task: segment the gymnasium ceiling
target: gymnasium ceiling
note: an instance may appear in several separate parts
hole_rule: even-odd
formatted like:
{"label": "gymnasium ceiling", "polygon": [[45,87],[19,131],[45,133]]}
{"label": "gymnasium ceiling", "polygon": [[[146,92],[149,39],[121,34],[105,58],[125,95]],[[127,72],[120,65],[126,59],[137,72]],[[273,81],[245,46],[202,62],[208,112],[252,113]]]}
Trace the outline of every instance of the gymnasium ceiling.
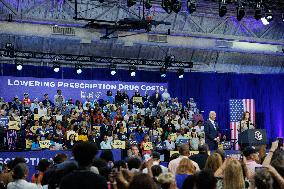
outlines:
{"label": "gymnasium ceiling", "polygon": [[[234,2],[227,5],[228,13],[223,17],[218,16],[218,4],[210,0],[197,0],[197,11],[191,14],[188,13],[185,0],[182,1],[182,9],[178,14],[174,13],[168,14],[160,6],[161,0],[154,0],[151,11],[146,11],[146,15],[157,21],[171,22],[171,25],[159,25],[147,33],[143,30],[119,31],[109,36],[110,39],[101,39],[105,34],[105,29],[85,28],[86,21],[74,20],[75,6],[74,0],[22,0],[0,0],[0,49],[4,48],[6,43],[12,43],[16,50],[44,52],[60,54],[66,54],[111,57],[125,57],[155,60],[162,60],[168,55],[174,55],[176,60],[195,63],[192,71],[215,72],[260,73],[284,73],[284,55],[282,51],[284,47],[284,23],[281,17],[281,2],[276,8],[273,21],[268,25],[263,25],[262,22],[254,19],[254,8],[246,9],[246,16],[239,22],[236,18],[236,6]],[[126,0],[113,1],[107,0],[102,3],[95,0],[78,0],[78,17],[111,21],[116,21],[126,18],[140,18],[142,9],[139,3],[129,9],[125,4]],[[0,62],[5,63],[13,63],[13,58],[0,57]],[[23,61],[31,64],[44,63],[36,58]],[[12,16],[12,21],[8,23],[9,15]]]}

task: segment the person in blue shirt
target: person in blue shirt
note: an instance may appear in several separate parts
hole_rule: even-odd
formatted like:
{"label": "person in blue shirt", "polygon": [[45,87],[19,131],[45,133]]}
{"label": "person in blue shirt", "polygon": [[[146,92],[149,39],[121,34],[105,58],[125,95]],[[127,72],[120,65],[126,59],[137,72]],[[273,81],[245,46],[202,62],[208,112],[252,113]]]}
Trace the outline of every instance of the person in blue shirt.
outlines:
{"label": "person in blue shirt", "polygon": [[180,162],[177,168],[176,173],[176,184],[178,189],[182,189],[183,184],[185,180],[188,176],[192,176],[195,172],[195,168],[191,160],[187,158],[183,158]]}
{"label": "person in blue shirt", "polygon": [[35,135],[34,140],[32,143],[31,150],[40,150],[41,149],[40,146],[39,142],[40,140],[40,135]]}
{"label": "person in blue shirt", "polygon": [[136,131],[135,134],[135,138],[138,144],[139,144],[143,141],[145,133],[143,132],[142,127],[139,126]]}
{"label": "person in blue shirt", "polygon": [[112,94],[112,91],[108,90],[110,91],[107,91],[107,95],[106,100],[107,102],[108,100],[109,104],[113,104],[115,100]]}

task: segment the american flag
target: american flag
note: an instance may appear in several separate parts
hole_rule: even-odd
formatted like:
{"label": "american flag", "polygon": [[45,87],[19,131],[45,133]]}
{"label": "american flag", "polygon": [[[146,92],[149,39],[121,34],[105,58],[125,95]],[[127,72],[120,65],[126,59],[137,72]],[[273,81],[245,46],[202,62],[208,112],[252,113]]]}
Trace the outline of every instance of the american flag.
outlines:
{"label": "american flag", "polygon": [[[255,104],[254,99],[230,99],[229,105],[230,107],[230,123],[231,135],[231,139],[235,139],[237,142],[238,138],[238,130],[237,132],[238,125],[239,125],[242,118],[244,112],[246,111],[250,112],[250,115],[251,121],[254,125],[255,121]],[[237,150],[239,149],[239,145],[237,143],[235,146],[235,150]]]}

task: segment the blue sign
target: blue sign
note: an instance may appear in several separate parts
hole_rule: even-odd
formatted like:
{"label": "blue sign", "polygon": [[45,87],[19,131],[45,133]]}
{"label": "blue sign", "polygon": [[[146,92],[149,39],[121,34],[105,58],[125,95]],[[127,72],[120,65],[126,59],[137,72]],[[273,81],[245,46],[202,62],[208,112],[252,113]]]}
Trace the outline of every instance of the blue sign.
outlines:
{"label": "blue sign", "polygon": [[[17,157],[24,157],[29,167],[29,180],[35,172],[35,167],[41,159],[45,159],[52,160],[55,155],[61,153],[63,153],[67,155],[69,159],[72,155],[72,152],[68,150],[64,151],[57,151],[43,150],[41,151],[34,151],[14,152],[1,152],[0,155],[0,163],[2,163],[6,164],[10,161]],[[119,149],[113,149],[112,152],[114,157],[114,161],[117,161],[122,159],[121,154],[121,150]],[[100,150],[97,155],[98,157],[101,153],[101,152]]]}
{"label": "blue sign", "polygon": [[117,93],[115,92],[119,90],[123,91],[126,90],[129,96],[133,96],[134,92],[139,91],[141,95],[144,95],[147,90],[151,94],[155,92],[155,90],[163,91],[167,87],[168,83],[155,83],[133,82],[111,81],[87,80],[58,79],[48,78],[17,77],[5,76],[0,77],[1,87],[0,85],[1,96],[7,101],[11,101],[17,94],[21,100],[25,92],[29,93],[29,97],[32,99],[37,98],[40,100],[43,100],[43,96],[46,92],[50,94],[50,98],[53,102],[53,97],[58,89],[62,90],[62,94],[66,100],[70,98],[78,100],[85,100],[87,97],[94,100],[99,99],[106,99],[106,94],[108,90],[112,91],[114,96]]}

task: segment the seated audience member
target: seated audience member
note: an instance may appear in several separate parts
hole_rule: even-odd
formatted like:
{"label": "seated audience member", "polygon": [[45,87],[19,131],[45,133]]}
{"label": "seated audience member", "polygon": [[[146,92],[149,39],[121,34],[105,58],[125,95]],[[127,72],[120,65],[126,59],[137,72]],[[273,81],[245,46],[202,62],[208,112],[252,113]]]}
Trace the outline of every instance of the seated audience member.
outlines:
{"label": "seated audience member", "polygon": [[50,163],[47,159],[43,159],[41,160],[40,160],[37,166],[37,170],[38,172],[34,174],[33,173],[32,179],[32,183],[41,184],[44,174],[45,170],[46,172],[50,165]]}
{"label": "seated audience member", "polygon": [[102,150],[107,149],[112,149],[111,143],[108,139],[107,135],[106,134],[103,138],[103,140],[100,144],[100,146]]}
{"label": "seated audience member", "polygon": [[188,158],[190,159],[198,164],[200,169],[203,169],[205,166],[206,160],[207,162],[208,154],[208,145],[206,144],[202,144],[204,145],[199,145],[198,148],[199,153],[197,154],[192,155]]}
{"label": "seated audience member", "polygon": [[158,189],[158,188],[155,182],[154,181],[148,174],[141,173],[136,175],[132,178],[132,180],[129,184],[128,189]]}
{"label": "seated audience member", "polygon": [[77,142],[76,140],[75,142],[75,135],[74,134],[70,134],[69,136],[69,140],[67,140],[67,143],[66,141],[63,147],[65,149],[72,149]]}
{"label": "seated audience member", "polygon": [[34,137],[34,141],[33,141],[31,146],[31,150],[41,150],[40,143],[39,145],[40,137],[39,135],[35,135]]}
{"label": "seated audience member", "polygon": [[[152,167],[156,165],[160,166],[160,167],[162,171],[162,173],[166,173],[168,172],[168,168],[162,165],[160,165],[160,153],[154,151],[153,153],[152,151],[151,158],[153,159],[153,163]],[[148,172],[147,168],[144,168],[142,172],[144,173],[148,173]]]}
{"label": "seated audience member", "polygon": [[86,142],[82,142],[75,145],[72,151],[73,153],[74,158],[78,163],[78,170],[76,170],[63,177],[60,184],[60,189],[89,189],[91,185],[97,188],[103,189],[107,189],[107,183],[105,178],[101,176],[90,171],[93,162],[98,150],[96,145],[93,143]]}
{"label": "seated audience member", "polygon": [[160,174],[160,175],[157,180],[158,180],[158,183],[161,189],[176,189],[176,187],[175,176],[171,173],[162,173],[164,174]]}
{"label": "seated audience member", "polygon": [[175,175],[176,180],[176,184],[178,188],[178,189],[182,189],[183,183],[186,178],[190,175],[191,176],[195,173],[195,169],[194,165],[193,165],[191,160],[187,158],[183,158],[180,162],[177,168],[176,173],[176,177]]}
{"label": "seated audience member", "polygon": [[129,158],[133,157],[137,157],[137,158],[141,159],[141,155],[140,155],[138,146],[136,145],[132,145],[129,152],[128,151],[128,156]]}
{"label": "seated audience member", "polygon": [[[170,172],[174,174],[176,174],[176,170],[180,162],[183,158],[189,158],[190,153],[189,152],[189,145],[185,144],[183,144],[179,147],[179,151],[180,155],[178,158],[171,161],[169,163],[168,167]],[[199,171],[200,169],[197,163],[191,160],[194,166],[196,171]]]}
{"label": "seated audience member", "polygon": [[18,163],[13,169],[13,174],[12,176],[14,181],[9,183],[7,186],[7,189],[38,189],[43,188],[41,187],[43,186],[32,183],[27,182],[26,179],[28,175],[29,170],[28,166],[24,163]]}

